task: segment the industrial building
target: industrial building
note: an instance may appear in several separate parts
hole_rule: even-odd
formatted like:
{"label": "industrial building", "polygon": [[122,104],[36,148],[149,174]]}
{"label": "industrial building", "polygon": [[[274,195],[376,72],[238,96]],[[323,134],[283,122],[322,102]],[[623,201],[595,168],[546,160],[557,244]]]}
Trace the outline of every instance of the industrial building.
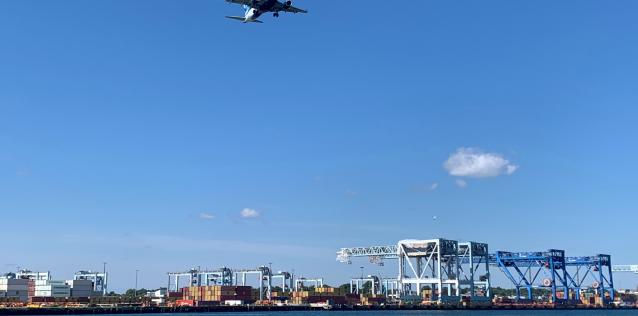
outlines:
{"label": "industrial building", "polygon": [[103,292],[106,288],[106,274],[81,271],[74,275],[74,279],[68,280],[53,280],[50,272],[35,272],[28,270],[21,270],[16,273],[8,273],[0,278],[0,298],[9,299],[14,299],[21,302],[26,302],[41,298],[86,298],[103,295]]}

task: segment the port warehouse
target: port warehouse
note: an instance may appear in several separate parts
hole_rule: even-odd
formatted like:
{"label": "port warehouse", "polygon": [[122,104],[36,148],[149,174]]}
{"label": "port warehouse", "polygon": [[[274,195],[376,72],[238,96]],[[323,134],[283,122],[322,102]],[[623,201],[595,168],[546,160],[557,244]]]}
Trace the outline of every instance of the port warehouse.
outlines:
{"label": "port warehouse", "polygon": [[[135,298],[107,297],[107,272],[79,271],[71,280],[57,281],[52,279],[50,273],[33,272],[26,270],[8,274],[0,279],[0,304],[4,306],[87,306],[142,305],[202,307],[206,306],[255,304],[260,305],[385,305],[400,304],[479,307],[498,305],[592,306],[635,305],[631,295],[616,295],[613,280],[613,272],[636,272],[627,266],[611,266],[611,256],[601,254],[573,257],[566,256],[564,250],[530,251],[520,252],[502,251],[490,252],[487,243],[466,242],[445,239],[403,240],[394,245],[365,247],[343,248],[337,252],[337,260],[348,265],[358,258],[366,258],[372,263],[380,265],[391,263],[397,266],[398,278],[385,278],[370,275],[352,278],[348,287],[335,288],[324,285],[322,278],[297,278],[291,272],[275,271],[269,266],[246,269],[221,268],[214,270],[193,269],[185,271],[168,273],[167,287]],[[515,290],[515,296],[501,297],[492,294],[491,271],[499,271],[508,279]],[[255,288],[248,285],[249,280],[257,280],[258,284]]]}
{"label": "port warehouse", "polygon": [[105,272],[100,273],[88,271],[80,271],[75,274],[72,279],[64,280],[53,280],[51,276],[50,272],[35,272],[28,270],[21,270],[16,273],[8,273],[0,277],[0,302],[11,303],[39,301],[50,301],[53,299],[68,299],[82,301],[92,297],[105,295],[106,291],[107,276]]}

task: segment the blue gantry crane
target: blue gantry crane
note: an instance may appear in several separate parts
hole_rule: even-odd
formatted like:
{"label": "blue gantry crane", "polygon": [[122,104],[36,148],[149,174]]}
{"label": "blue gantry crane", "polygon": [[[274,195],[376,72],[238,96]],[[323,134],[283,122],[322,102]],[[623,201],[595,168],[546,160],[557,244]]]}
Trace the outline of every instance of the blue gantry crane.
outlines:
{"label": "blue gantry crane", "polygon": [[[553,302],[559,302],[571,299],[579,299],[582,291],[586,290],[594,292],[604,303],[608,303],[614,299],[614,293],[613,272],[621,268],[611,266],[611,256],[602,254],[592,256],[572,257],[567,257],[564,250],[550,249],[546,251],[524,252],[497,251],[488,255],[487,261],[489,265],[499,268],[516,288],[517,299],[521,299],[521,290],[525,289],[527,298],[533,300],[533,289],[547,289],[551,291],[551,298]],[[347,248],[341,248],[337,253],[337,260],[346,263],[351,263],[351,259],[357,257],[368,257],[371,263],[382,264],[384,260],[401,258],[400,241],[398,245]],[[486,273],[480,276],[478,281],[469,281],[470,288],[480,284],[487,287],[487,293],[489,293],[490,281],[489,269],[486,269]],[[463,270],[460,266],[468,263],[468,259],[464,257],[459,252],[458,259],[459,271]],[[624,271],[638,271],[638,267],[623,266]],[[487,244],[476,243],[469,244],[480,244],[487,251]],[[459,285],[463,283],[460,278],[456,278]],[[470,268],[470,272],[474,269]]]}

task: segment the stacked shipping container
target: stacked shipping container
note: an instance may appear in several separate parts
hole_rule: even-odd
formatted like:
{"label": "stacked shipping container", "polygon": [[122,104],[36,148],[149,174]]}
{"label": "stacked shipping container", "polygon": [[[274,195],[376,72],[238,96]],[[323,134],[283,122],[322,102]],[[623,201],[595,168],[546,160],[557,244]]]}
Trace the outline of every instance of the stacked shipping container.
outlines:
{"label": "stacked shipping container", "polygon": [[70,286],[65,283],[65,281],[41,280],[35,280],[35,292],[33,297],[46,297],[65,298],[71,296],[71,290]]}
{"label": "stacked shipping container", "polygon": [[66,280],[66,284],[70,286],[71,290],[71,297],[90,297],[94,296],[93,289],[93,280]]}
{"label": "stacked shipping container", "polygon": [[188,287],[183,289],[183,301],[188,301],[199,302],[198,306],[204,304],[200,302],[214,302],[237,301],[251,301],[252,296],[251,293],[251,287],[247,286],[202,286]]}
{"label": "stacked shipping container", "polygon": [[299,305],[311,304],[318,303],[341,304],[347,304],[346,298],[343,294],[339,289],[325,287],[323,288],[318,288],[313,291],[301,291],[293,292],[292,299],[292,304]]}
{"label": "stacked shipping container", "polygon": [[11,298],[17,299],[22,302],[27,302],[28,298],[29,286],[29,280],[25,279],[0,278],[0,297]]}

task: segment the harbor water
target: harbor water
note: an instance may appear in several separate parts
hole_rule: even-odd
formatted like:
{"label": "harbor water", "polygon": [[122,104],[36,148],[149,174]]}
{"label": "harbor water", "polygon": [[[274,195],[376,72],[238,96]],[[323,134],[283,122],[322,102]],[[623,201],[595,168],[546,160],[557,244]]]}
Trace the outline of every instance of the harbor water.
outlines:
{"label": "harbor water", "polygon": [[638,316],[638,310],[520,310],[510,311],[496,310],[474,311],[460,311],[455,311],[333,311],[309,311],[287,312],[256,312],[234,313],[190,313],[168,314],[143,314],[149,316],[202,316],[206,315],[229,316],[233,315],[256,316],[322,316],[362,316],[366,315],[379,316],[385,315],[396,316],[462,316],[556,316],[560,315],[563,316]]}

